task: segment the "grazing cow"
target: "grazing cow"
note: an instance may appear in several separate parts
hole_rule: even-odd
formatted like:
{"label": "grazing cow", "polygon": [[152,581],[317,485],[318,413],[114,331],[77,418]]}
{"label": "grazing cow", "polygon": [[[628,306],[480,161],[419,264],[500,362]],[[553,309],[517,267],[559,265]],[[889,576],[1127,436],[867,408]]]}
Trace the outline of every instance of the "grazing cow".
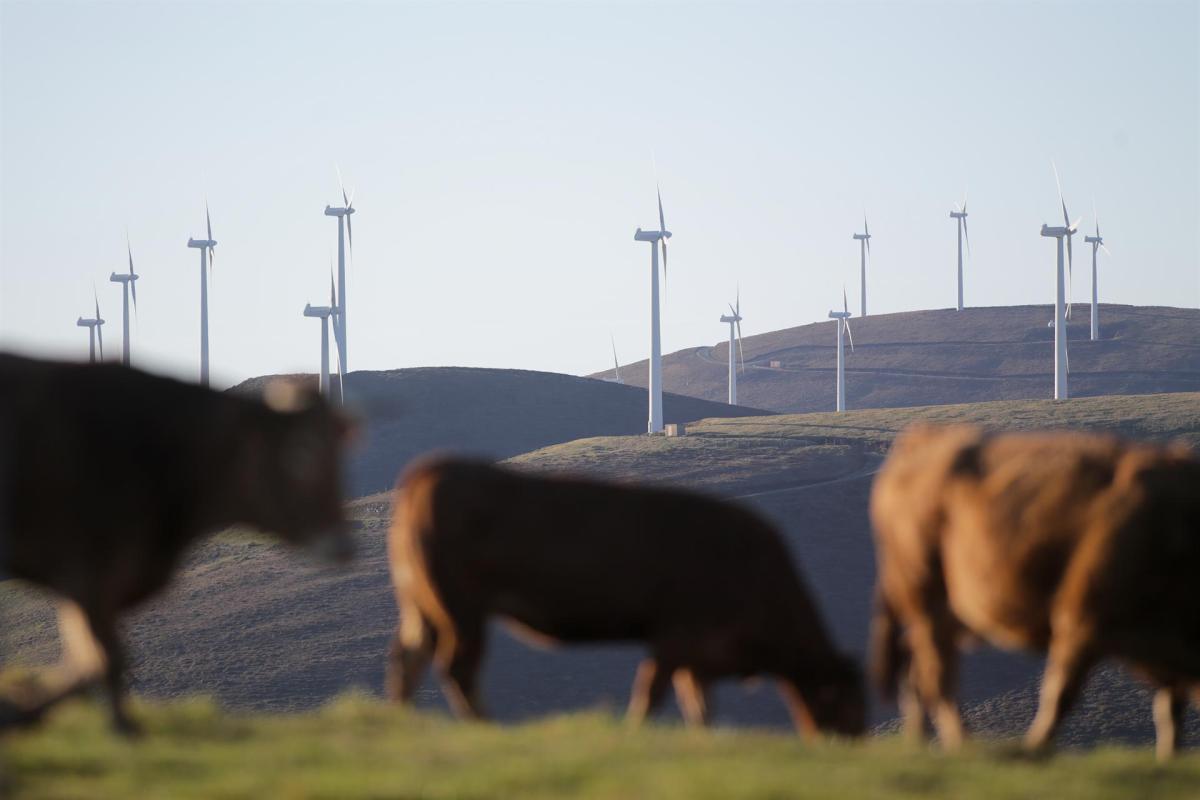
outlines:
{"label": "grazing cow", "polygon": [[873,639],[874,670],[885,695],[898,690],[907,732],[921,737],[925,711],[931,713],[944,744],[953,750],[963,736],[956,702],[957,643],[972,634],[1001,646],[1048,653],[1038,712],[1025,740],[1030,750],[1046,749],[1093,665],[1106,656],[1122,660],[1157,687],[1154,708],[1160,759],[1171,756],[1188,695],[1200,687],[1200,596],[1193,587],[1200,570],[1200,460],[1185,449],[1136,444],[1107,436],[1080,434],[1014,434],[990,436],[971,426],[918,427],[901,434],[873,488],[871,504],[879,571]]}
{"label": "grazing cow", "polygon": [[763,674],[776,678],[796,725],[807,736],[820,731],[857,736],[865,727],[862,681],[856,663],[836,651],[783,541],[771,527],[746,509],[678,490],[625,487],[578,479],[537,477],[478,462],[442,458],[411,468],[398,487],[388,544],[392,577],[401,617],[389,658],[388,693],[393,700],[409,701],[431,659],[436,660],[448,700],[458,716],[482,717],[477,678],[484,649],[486,619],[496,614],[539,640],[553,642],[644,641],[651,652],[638,669],[627,718],[635,725],[658,705],[671,682],[687,722],[704,725],[707,718],[706,689],[715,679]]}
{"label": "grazing cow", "polygon": [[[353,547],[343,514],[339,481],[342,444],[350,425],[316,397],[288,384],[272,384],[264,402],[223,393],[113,365],[83,365],[47,362],[0,354],[0,576],[21,578],[54,591],[62,598],[58,615],[68,681],[63,696],[103,676],[117,730],[136,732],[123,704],[125,659],[117,628],[120,615],[165,587],[187,548],[203,536],[236,523],[275,533],[290,542],[309,545],[331,557],[348,558]],[[53,700],[29,710],[27,718],[36,718]]]}

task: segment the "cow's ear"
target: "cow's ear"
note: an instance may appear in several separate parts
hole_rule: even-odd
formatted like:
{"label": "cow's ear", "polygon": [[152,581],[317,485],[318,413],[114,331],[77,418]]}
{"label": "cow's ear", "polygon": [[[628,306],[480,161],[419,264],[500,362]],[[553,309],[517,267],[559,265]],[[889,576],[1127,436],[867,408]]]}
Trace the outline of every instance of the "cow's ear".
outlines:
{"label": "cow's ear", "polygon": [[304,387],[297,382],[292,380],[277,378],[268,382],[263,391],[263,399],[266,405],[274,411],[281,413],[294,413],[310,407],[312,403],[310,393],[305,391]]}

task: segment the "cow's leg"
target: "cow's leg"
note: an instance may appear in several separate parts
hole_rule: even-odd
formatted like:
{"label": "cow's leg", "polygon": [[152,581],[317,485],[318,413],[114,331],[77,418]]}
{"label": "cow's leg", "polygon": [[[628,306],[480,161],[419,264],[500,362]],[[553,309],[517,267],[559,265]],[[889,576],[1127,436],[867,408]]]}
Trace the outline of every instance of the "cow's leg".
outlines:
{"label": "cow's leg", "polygon": [[925,619],[914,620],[908,630],[912,661],[912,681],[923,705],[931,714],[943,747],[946,751],[955,751],[962,745],[963,727],[956,699],[958,663],[958,656],[953,627],[946,615],[936,613]]}
{"label": "cow's leg", "polygon": [[387,695],[393,702],[410,702],[433,656],[437,638],[435,629],[414,604],[407,603],[402,607],[400,621],[390,648],[385,682]]}
{"label": "cow's leg", "polygon": [[1178,739],[1182,732],[1183,717],[1188,700],[1185,688],[1180,686],[1161,687],[1156,691],[1153,701],[1153,708],[1156,731],[1156,754],[1159,761],[1164,762],[1171,759],[1179,744]]}
{"label": "cow's leg", "polygon": [[1090,638],[1080,628],[1074,628],[1068,632],[1054,631],[1043,678],[1037,713],[1025,738],[1026,749],[1033,751],[1042,751],[1048,747],[1062,719],[1073,704],[1086,678],[1088,671],[1095,661],[1095,651]]}
{"label": "cow's leg", "polygon": [[455,630],[440,632],[435,653],[435,660],[440,671],[444,690],[453,712],[462,719],[481,719],[486,717],[479,695],[478,675],[485,647],[486,628],[482,615],[468,618],[455,617]]}
{"label": "cow's leg", "polygon": [[709,715],[705,684],[696,675],[693,670],[686,668],[676,669],[673,675],[673,681],[676,697],[685,720],[689,726],[702,727],[708,725]]}
{"label": "cow's leg", "polygon": [[112,724],[117,732],[126,736],[133,736],[140,733],[140,728],[129,715],[126,706],[126,688],[125,684],[127,667],[124,648],[118,633],[115,613],[97,608],[86,608],[86,612],[91,630],[103,653],[105,667],[103,679],[110,703]]}
{"label": "cow's leg", "polygon": [[911,663],[900,679],[897,692],[897,700],[901,715],[903,724],[902,728],[905,739],[913,743],[920,743],[924,741],[926,733],[926,711],[921,701],[920,695],[916,688],[916,677],[912,674],[914,670]]}
{"label": "cow's leg", "polygon": [[641,725],[649,714],[653,712],[661,703],[668,687],[671,674],[669,670],[663,669],[656,658],[651,657],[643,660],[638,667],[626,715],[626,722],[629,727],[635,728]]}
{"label": "cow's leg", "polygon": [[60,662],[63,684],[86,683],[96,679],[104,673],[106,666],[106,658],[103,650],[93,633],[87,617],[82,609],[76,602],[64,598],[58,603],[57,614],[62,654]]}

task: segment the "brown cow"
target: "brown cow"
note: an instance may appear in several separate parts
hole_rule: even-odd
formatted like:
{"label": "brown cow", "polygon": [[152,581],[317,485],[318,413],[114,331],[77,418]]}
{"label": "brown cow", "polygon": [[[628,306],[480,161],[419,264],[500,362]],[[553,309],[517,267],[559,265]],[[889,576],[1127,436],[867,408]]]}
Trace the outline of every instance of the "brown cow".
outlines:
{"label": "brown cow", "polygon": [[1039,710],[1025,742],[1031,750],[1046,749],[1094,663],[1110,655],[1127,663],[1158,687],[1154,705],[1160,759],[1171,755],[1188,693],[1200,682],[1200,596],[1193,589],[1200,566],[1200,461],[1184,450],[1124,442],[1113,437],[1081,434],[1016,434],[989,436],[969,425],[941,428],[920,426],[899,437],[873,488],[871,504],[879,571],[873,648],[876,677],[886,694],[898,689],[909,735],[921,736],[925,710],[930,712],[945,745],[953,750],[963,737],[956,701],[957,641],[972,633],[1000,646],[1048,652]]}
{"label": "brown cow", "polygon": [[[268,392],[268,403],[231,395],[113,365],[83,365],[38,361],[0,353],[0,577],[18,577],[52,590],[62,598],[59,619],[68,678],[63,695],[103,675],[118,731],[136,730],[123,705],[123,685],[126,662],[117,627],[120,615],[165,587],[187,548],[204,535],[237,523],[276,533],[289,542],[313,545],[330,556],[346,558],[352,549],[343,514],[339,481],[342,441],[350,426],[317,397],[303,397],[299,389],[276,383]],[[34,719],[51,703],[49,699],[27,712]]]}
{"label": "brown cow", "polygon": [[743,508],[683,491],[619,486],[579,479],[537,477],[478,462],[442,459],[411,468],[398,487],[389,542],[390,563],[401,619],[389,658],[388,693],[394,700],[409,701],[431,659],[436,660],[448,700],[459,716],[482,717],[477,678],[484,650],[485,620],[496,614],[545,642],[646,642],[651,652],[638,671],[627,717],[635,725],[659,704],[672,681],[687,722],[702,725],[707,719],[706,689],[714,679],[764,674],[776,678],[798,729],[807,736],[816,730],[856,736],[865,727],[862,679],[854,662],[836,651],[783,541],[769,525]]}

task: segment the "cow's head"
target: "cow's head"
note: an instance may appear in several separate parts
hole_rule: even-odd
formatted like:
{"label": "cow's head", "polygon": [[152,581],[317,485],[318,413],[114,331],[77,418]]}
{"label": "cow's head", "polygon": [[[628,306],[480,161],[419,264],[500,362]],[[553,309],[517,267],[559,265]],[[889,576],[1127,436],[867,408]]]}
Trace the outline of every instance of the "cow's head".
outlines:
{"label": "cow's head", "polygon": [[341,480],[345,447],[355,434],[356,424],[324,401],[317,392],[278,380],[267,387],[262,404],[257,407],[250,427],[245,433],[239,493],[252,519],[244,520],[289,542],[312,547],[318,554],[339,561],[348,560],[354,549],[344,512]]}
{"label": "cow's head", "polygon": [[862,735],[865,729],[866,703],[863,676],[858,664],[849,657],[838,655],[818,674],[806,674],[803,680],[797,682],[807,719],[802,721],[802,726],[809,734],[815,730],[829,735],[855,737]]}

